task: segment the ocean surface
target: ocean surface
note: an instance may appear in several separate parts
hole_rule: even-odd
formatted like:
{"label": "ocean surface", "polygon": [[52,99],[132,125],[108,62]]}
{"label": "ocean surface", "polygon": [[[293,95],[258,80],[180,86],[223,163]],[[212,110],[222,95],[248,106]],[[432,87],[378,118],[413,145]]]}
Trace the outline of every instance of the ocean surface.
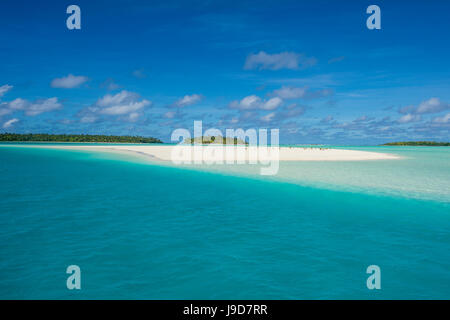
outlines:
{"label": "ocean surface", "polygon": [[[283,162],[277,176],[269,177],[258,176],[255,166],[221,166],[178,168],[149,162],[141,157],[121,154],[16,147],[12,145],[2,145],[0,152],[0,299],[372,299],[450,299],[450,147],[364,147],[352,149],[395,153],[403,158],[396,160],[348,162]],[[81,267],[81,290],[68,290],[66,269],[70,264]],[[378,265],[381,270],[381,290],[369,290],[366,285],[368,265]]]}

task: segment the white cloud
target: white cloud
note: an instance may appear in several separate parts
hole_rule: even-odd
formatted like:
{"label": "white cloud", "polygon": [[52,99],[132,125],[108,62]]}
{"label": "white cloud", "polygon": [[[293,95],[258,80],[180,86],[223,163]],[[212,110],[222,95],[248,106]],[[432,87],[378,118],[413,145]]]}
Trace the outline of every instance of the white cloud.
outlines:
{"label": "white cloud", "polygon": [[433,120],[434,123],[450,123],[450,113],[448,113],[446,114],[441,117],[435,117]]}
{"label": "white cloud", "polygon": [[8,107],[12,110],[14,111],[17,110],[24,110],[29,103],[29,102],[25,100],[20,98],[16,98],[16,99],[8,103]]}
{"label": "white cloud", "polygon": [[93,115],[87,115],[80,118],[80,120],[81,123],[93,123],[99,118]]}
{"label": "white cloud", "polygon": [[364,122],[370,120],[369,117],[365,116],[367,115],[362,115],[364,116],[361,116],[357,118],[354,120],[352,121],[357,122]]}
{"label": "white cloud", "polygon": [[447,109],[450,107],[450,105],[446,103],[442,102],[437,98],[429,98],[431,99],[422,102],[418,107],[416,111],[416,113],[420,114],[429,113],[437,113]]}
{"label": "white cloud", "polygon": [[263,103],[260,108],[264,110],[271,110],[275,109],[281,105],[283,101],[282,99],[278,97],[274,97]]}
{"label": "white cloud", "polygon": [[334,91],[331,89],[320,89],[322,90],[311,91],[313,92],[308,92],[305,97],[305,98],[312,99],[316,99],[326,97],[333,95]]}
{"label": "white cloud", "polygon": [[140,114],[136,112],[133,112],[128,115],[128,120],[132,122],[133,122],[139,119]]}
{"label": "white cloud", "polygon": [[186,95],[175,102],[174,105],[178,107],[183,107],[195,104],[202,100],[202,95],[197,94],[194,94],[190,95]]}
{"label": "white cloud", "polygon": [[286,118],[284,119],[293,118],[301,115],[305,112],[305,108],[296,104],[290,104],[286,109],[286,111],[283,111],[281,114],[281,118]]}
{"label": "white cloud", "polygon": [[51,87],[56,88],[66,88],[66,89],[70,88],[74,88],[78,87],[82,84],[89,80],[87,77],[83,76],[75,76],[71,74],[68,75],[68,76],[60,78],[56,78],[52,80],[51,85]]}
{"label": "white cloud", "polygon": [[260,120],[265,121],[263,122],[268,122],[272,121],[275,117],[276,113],[275,112],[271,112],[273,113],[270,113],[266,115],[261,117]]}
{"label": "white cloud", "polygon": [[13,112],[10,108],[9,110],[7,103],[0,103],[0,117],[11,113]]}
{"label": "white cloud", "polygon": [[229,106],[230,108],[242,110],[258,109],[267,110],[271,110],[275,109],[280,106],[283,102],[282,98],[276,97],[272,98],[266,101],[255,95],[251,95],[246,97],[239,101],[236,100],[231,102]]}
{"label": "white cloud", "polygon": [[20,119],[14,118],[12,119],[11,119],[5,122],[2,127],[5,129],[9,129],[11,127],[16,123],[20,121],[18,120]]}
{"label": "white cloud", "polygon": [[307,89],[306,87],[286,87],[284,86],[281,88],[273,91],[273,94],[283,99],[293,99],[302,98],[306,95]]}
{"label": "white cloud", "polygon": [[26,108],[25,114],[31,116],[39,115],[39,114],[59,109],[63,106],[59,103],[57,97],[37,101],[29,104]]}
{"label": "white cloud", "polygon": [[2,96],[13,88],[13,86],[6,84],[7,85],[0,86],[0,97],[2,97]]}
{"label": "white cloud", "polygon": [[334,117],[331,115],[329,115],[327,116],[321,120],[321,123],[328,123],[334,120]]}
{"label": "white cloud", "polygon": [[122,105],[116,105],[102,109],[98,112],[106,115],[121,115],[133,113],[137,111],[150,104],[149,100],[144,100],[137,102],[132,102],[126,103]]}
{"label": "white cloud", "polygon": [[80,112],[80,121],[86,123],[91,123],[97,121],[100,116],[120,116],[123,120],[135,122],[139,118],[143,109],[151,104],[151,102],[145,99],[140,99],[139,95],[135,93],[123,90],[115,95],[108,94],[97,100],[97,102],[92,106],[85,109]]}
{"label": "white cloud", "polygon": [[270,95],[279,97],[286,100],[303,98],[306,99],[316,99],[325,97],[333,95],[334,91],[331,89],[324,89],[312,91],[305,87],[300,87],[284,86],[279,89],[273,91]]}
{"label": "white cloud", "polygon": [[52,98],[37,100],[31,102],[21,98],[18,98],[12,101],[1,104],[0,112],[0,116],[12,113],[18,111],[24,111],[26,115],[30,116],[34,116],[38,115],[42,113],[53,111],[61,108],[62,105],[55,96]]}
{"label": "white cloud", "polygon": [[175,111],[169,111],[165,113],[164,116],[165,118],[172,119],[175,117],[176,113]]}
{"label": "white cloud", "polygon": [[401,117],[398,121],[400,123],[407,123],[419,121],[421,118],[420,116],[409,113]]}
{"label": "white cloud", "polygon": [[271,70],[290,69],[294,70],[298,69],[302,69],[313,66],[317,63],[316,59],[312,57],[306,57],[305,55],[292,52],[283,52],[275,54],[269,54],[261,50],[258,54],[250,54],[247,58],[244,65],[244,69],[248,70],[257,69],[261,70],[266,69]]}
{"label": "white cloud", "polygon": [[96,105],[96,106],[103,107],[110,107],[115,105],[119,105],[127,100],[129,100],[137,98],[137,94],[123,90],[122,91],[116,94],[112,95],[113,94],[108,94],[101,98],[97,100]]}
{"label": "white cloud", "polygon": [[112,91],[119,89],[120,89],[120,85],[117,84],[113,82],[109,83],[107,86],[107,90]]}
{"label": "white cloud", "polygon": [[135,93],[124,90],[114,95],[108,94],[103,97],[97,101],[96,106],[101,108],[98,109],[98,113],[108,115],[120,115],[129,114],[137,111],[151,104],[150,101],[145,99],[138,101],[139,96]]}
{"label": "white cloud", "polygon": [[100,85],[101,88],[105,88],[109,91],[114,91],[121,88],[121,86],[116,83],[115,82],[112,78],[108,78],[102,83]]}
{"label": "white cloud", "polygon": [[415,106],[413,105],[410,105],[406,106],[399,108],[398,112],[402,114],[404,114],[413,113],[415,110]]}
{"label": "white cloud", "polygon": [[261,98],[255,95],[251,95],[249,96],[245,97],[241,100],[239,101],[233,101],[230,103],[230,107],[232,108],[244,110],[252,109],[256,109],[261,103]]}

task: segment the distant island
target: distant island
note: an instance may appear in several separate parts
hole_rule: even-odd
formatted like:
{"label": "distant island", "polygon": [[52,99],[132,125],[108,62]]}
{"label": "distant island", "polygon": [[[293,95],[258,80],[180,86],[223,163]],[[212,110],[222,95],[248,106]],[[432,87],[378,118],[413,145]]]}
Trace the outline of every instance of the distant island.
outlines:
{"label": "distant island", "polygon": [[383,146],[450,146],[450,142],[444,142],[426,141],[409,141],[405,142],[394,142],[383,144]]}
{"label": "distant island", "polygon": [[150,137],[128,136],[120,136],[98,135],[92,135],[82,134],[78,135],[64,134],[22,134],[4,133],[0,133],[0,141],[7,142],[89,142],[112,143],[162,143],[162,141],[156,138]]}
{"label": "distant island", "polygon": [[186,144],[218,144],[243,145],[247,145],[248,143],[242,140],[235,137],[233,138],[218,136],[200,136],[202,137],[189,138],[184,140],[185,145]]}

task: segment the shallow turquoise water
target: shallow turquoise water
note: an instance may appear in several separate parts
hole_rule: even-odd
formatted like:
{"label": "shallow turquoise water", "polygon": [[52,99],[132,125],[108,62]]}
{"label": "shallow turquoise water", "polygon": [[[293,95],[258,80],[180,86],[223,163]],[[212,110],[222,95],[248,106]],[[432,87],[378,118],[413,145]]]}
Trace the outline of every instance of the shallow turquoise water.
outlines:
{"label": "shallow turquoise water", "polygon": [[[207,167],[206,170],[241,176],[251,176],[258,179],[281,181],[307,186],[324,189],[379,195],[383,195],[446,202],[450,202],[450,148],[444,147],[332,147],[365,151],[387,153],[397,155],[401,159],[387,160],[357,161],[304,161],[280,162],[279,172],[274,176],[259,176],[260,166],[239,165],[231,166],[215,165]],[[206,168],[200,167],[203,171]]]}
{"label": "shallow turquoise water", "polygon": [[[109,155],[70,151],[2,147],[0,151],[0,298],[16,299],[31,298],[81,299],[86,298],[205,299],[335,299],[427,298],[450,299],[450,203],[446,191],[433,198],[435,182],[425,197],[414,197],[423,189],[422,185],[410,193],[410,187],[405,187],[406,197],[399,188],[389,194],[368,192],[360,183],[351,188],[339,187],[346,179],[336,178],[330,191],[319,187],[325,180],[315,182],[313,175],[302,185],[273,180],[265,180],[173,168],[128,161]],[[421,175],[420,166],[432,177],[441,170],[441,190],[447,186],[449,152],[438,149],[429,150],[440,155],[431,168],[424,163],[423,150],[401,149],[409,155],[410,172]],[[70,292],[66,287],[66,267],[73,264],[79,265],[82,272],[82,290]],[[365,269],[372,264],[380,265],[382,290],[367,290]],[[381,164],[352,164],[355,171]],[[282,167],[281,171],[298,172],[299,168]],[[389,179],[400,184],[389,170]],[[346,167],[347,162],[333,165]]]}

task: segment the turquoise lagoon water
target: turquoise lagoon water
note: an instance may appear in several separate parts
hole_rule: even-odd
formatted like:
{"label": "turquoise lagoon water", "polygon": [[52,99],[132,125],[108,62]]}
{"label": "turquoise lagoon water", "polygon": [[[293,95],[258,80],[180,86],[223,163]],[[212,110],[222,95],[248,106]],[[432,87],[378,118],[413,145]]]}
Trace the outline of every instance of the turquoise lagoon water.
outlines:
{"label": "turquoise lagoon water", "polygon": [[[282,163],[278,177],[259,177],[256,169],[243,166],[211,167],[207,171],[182,169],[146,163],[142,158],[132,159],[128,156],[89,152],[28,148],[0,147],[0,299],[101,299],[353,299],[450,299],[450,148],[396,148],[370,147],[357,149],[390,152],[403,156],[401,160],[350,162]],[[66,267],[74,264],[81,267],[83,289],[70,291],[66,287]],[[368,290],[366,268],[373,263],[381,268],[381,290]]]}

